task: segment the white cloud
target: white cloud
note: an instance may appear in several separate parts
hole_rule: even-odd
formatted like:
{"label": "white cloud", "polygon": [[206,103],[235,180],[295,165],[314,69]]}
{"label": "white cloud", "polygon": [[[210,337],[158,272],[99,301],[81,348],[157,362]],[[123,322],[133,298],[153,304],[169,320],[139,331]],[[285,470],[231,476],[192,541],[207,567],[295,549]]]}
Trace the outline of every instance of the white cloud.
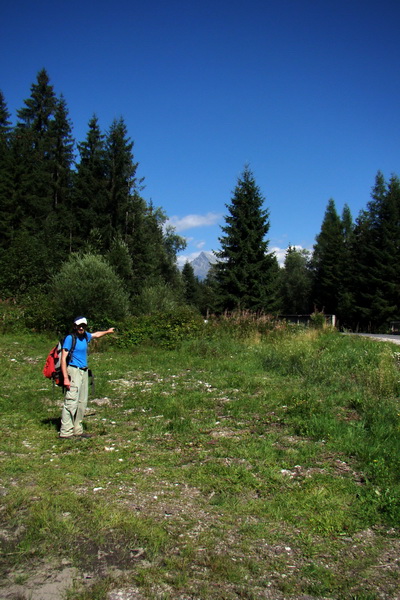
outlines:
{"label": "white cloud", "polygon": [[[279,264],[282,268],[284,266],[284,262],[287,250],[287,248],[273,247],[271,247],[270,250],[271,253],[275,253],[276,256]],[[304,248],[300,245],[292,245],[291,247],[297,250],[301,250]],[[310,252],[312,251],[308,249]]]}
{"label": "white cloud", "polygon": [[221,215],[209,211],[206,215],[199,215],[193,214],[187,215],[181,218],[174,216],[169,219],[166,224],[172,226],[178,232],[185,231],[185,230],[194,228],[214,225],[221,219]]}
{"label": "white cloud", "polygon": [[269,252],[275,254],[277,259],[280,266],[283,266],[286,250],[278,247],[271,247],[273,248],[269,248]]}

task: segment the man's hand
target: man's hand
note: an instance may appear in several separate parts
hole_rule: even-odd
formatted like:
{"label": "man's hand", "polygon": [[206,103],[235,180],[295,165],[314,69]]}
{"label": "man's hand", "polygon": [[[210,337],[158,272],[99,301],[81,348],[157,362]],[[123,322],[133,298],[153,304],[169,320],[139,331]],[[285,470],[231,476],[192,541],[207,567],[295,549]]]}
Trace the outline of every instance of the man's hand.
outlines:
{"label": "man's hand", "polygon": [[68,389],[70,389],[70,382],[69,377],[65,377],[67,378],[64,378],[64,387]]}

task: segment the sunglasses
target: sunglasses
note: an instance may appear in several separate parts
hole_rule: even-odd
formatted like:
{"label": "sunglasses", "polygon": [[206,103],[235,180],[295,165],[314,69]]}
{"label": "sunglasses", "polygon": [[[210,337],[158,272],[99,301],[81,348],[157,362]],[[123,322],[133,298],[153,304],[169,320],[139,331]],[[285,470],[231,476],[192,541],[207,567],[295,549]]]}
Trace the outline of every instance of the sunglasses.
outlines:
{"label": "sunglasses", "polygon": [[81,329],[86,329],[87,325],[85,324],[78,324],[80,325],[76,325],[77,329],[83,328]]}

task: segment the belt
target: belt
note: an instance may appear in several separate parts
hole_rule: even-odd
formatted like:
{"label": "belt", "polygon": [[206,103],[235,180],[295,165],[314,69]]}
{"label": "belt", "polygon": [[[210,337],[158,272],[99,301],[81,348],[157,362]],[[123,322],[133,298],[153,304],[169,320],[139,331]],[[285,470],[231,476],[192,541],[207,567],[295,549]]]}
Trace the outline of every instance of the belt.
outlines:
{"label": "belt", "polygon": [[88,367],[86,367],[82,368],[74,365],[69,365],[70,367],[84,371],[87,371],[88,369]]}

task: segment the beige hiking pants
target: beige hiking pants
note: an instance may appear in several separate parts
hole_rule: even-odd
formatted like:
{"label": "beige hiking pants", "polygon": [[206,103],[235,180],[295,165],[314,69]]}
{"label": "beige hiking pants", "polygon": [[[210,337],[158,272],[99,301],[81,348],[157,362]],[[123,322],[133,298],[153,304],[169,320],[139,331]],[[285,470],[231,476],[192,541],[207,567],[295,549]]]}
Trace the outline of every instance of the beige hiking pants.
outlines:
{"label": "beige hiking pants", "polygon": [[70,389],[65,392],[64,403],[61,418],[61,422],[60,437],[71,437],[74,435],[81,435],[83,431],[82,423],[87,405],[88,399],[88,371],[69,366],[67,369],[70,380]]}

